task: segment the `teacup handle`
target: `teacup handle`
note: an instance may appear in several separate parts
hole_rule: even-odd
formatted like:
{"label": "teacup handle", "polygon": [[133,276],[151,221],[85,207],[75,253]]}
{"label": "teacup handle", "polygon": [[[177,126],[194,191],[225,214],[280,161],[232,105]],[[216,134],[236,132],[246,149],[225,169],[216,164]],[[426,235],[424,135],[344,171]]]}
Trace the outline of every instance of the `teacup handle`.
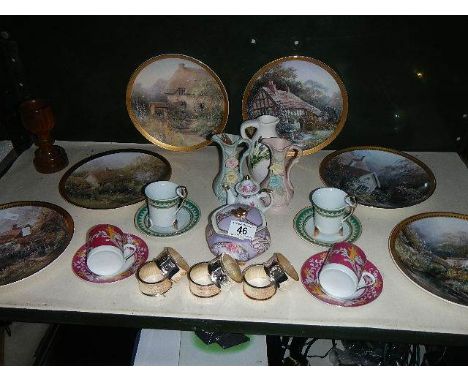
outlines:
{"label": "teacup handle", "polygon": [[186,186],[178,186],[176,189],[176,193],[181,199],[181,200],[178,207],[176,212],[176,216],[179,211],[183,206],[186,200],[188,195],[188,191]]}
{"label": "teacup handle", "polygon": [[345,202],[348,206],[350,209],[348,213],[344,218],[343,216],[342,222],[344,222],[353,215],[354,212],[357,206],[357,202],[355,197],[353,196],[347,195],[345,198]]}
{"label": "teacup handle", "polygon": [[372,285],[376,282],[375,276],[370,273],[365,271],[366,272],[363,272],[357,288],[356,291],[358,291],[361,289],[368,287]]}
{"label": "teacup handle", "polygon": [[126,262],[129,258],[133,256],[136,250],[136,246],[128,243],[123,245],[123,250],[124,248],[123,255]]}

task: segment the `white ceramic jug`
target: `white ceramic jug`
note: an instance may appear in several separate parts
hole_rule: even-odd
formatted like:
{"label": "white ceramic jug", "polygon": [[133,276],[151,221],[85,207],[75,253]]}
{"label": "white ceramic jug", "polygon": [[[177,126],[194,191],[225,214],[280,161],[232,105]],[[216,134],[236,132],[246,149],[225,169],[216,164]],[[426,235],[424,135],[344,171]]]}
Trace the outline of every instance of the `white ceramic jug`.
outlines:
{"label": "white ceramic jug", "polygon": [[[240,133],[243,138],[252,140],[251,148],[249,152],[247,162],[249,170],[251,176],[256,182],[260,183],[265,179],[268,174],[268,168],[270,164],[270,151],[266,146],[258,142],[259,138],[265,138],[278,137],[276,127],[279,122],[277,117],[269,115],[262,115],[255,119],[244,121],[240,127]],[[251,136],[247,135],[247,128],[255,128],[255,133]]]}

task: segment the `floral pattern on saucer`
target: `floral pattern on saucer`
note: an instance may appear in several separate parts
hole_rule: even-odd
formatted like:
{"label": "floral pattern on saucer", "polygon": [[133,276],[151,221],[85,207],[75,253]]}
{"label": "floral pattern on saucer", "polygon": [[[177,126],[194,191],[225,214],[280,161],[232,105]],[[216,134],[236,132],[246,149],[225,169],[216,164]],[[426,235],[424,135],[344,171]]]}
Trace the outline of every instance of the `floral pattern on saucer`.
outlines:
{"label": "floral pattern on saucer", "polygon": [[375,300],[381,293],[383,289],[383,279],[380,273],[373,263],[368,260],[363,270],[370,273],[375,277],[376,281],[374,284],[364,289],[363,292],[359,293],[352,299],[346,300],[337,299],[326,294],[321,287],[318,280],[318,276],[323,263],[327,256],[327,251],[312,255],[303,265],[301,269],[301,279],[302,283],[308,292],[318,299],[329,304],[347,307],[355,307],[365,305]]}
{"label": "floral pattern on saucer", "polygon": [[131,234],[127,234],[127,242],[136,246],[136,250],[133,256],[134,260],[131,266],[123,272],[113,276],[104,276],[98,275],[90,271],[86,263],[86,244],[80,247],[72,259],[72,268],[74,273],[83,280],[95,283],[112,283],[126,278],[134,274],[139,267],[146,262],[148,255],[148,248],[146,243],[139,237]]}

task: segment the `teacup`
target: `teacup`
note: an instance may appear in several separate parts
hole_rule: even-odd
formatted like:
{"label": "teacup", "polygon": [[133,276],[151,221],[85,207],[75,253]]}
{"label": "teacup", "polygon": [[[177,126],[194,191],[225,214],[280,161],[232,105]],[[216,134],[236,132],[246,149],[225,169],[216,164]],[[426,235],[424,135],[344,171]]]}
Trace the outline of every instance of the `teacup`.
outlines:
{"label": "teacup", "polygon": [[363,251],[357,246],[351,243],[345,242],[340,242],[333,245],[330,249],[319,273],[319,283],[324,292],[335,298],[342,299],[347,299],[351,298],[363,289],[374,284],[376,280],[372,274],[364,270],[367,259]]}
{"label": "teacup", "polygon": [[127,243],[127,236],[116,226],[108,224],[100,224],[93,227],[88,231],[87,240],[87,265],[90,271],[98,275],[105,276],[109,276],[117,274],[126,262],[136,251],[136,247],[132,244]]}
{"label": "teacup", "polygon": [[188,193],[186,186],[181,186],[169,181],[157,181],[147,185],[145,189],[145,194],[147,199],[149,218],[151,227],[169,227],[177,224],[177,214],[182,207],[187,197]]}
{"label": "teacup", "polygon": [[357,205],[357,203],[354,197],[349,195],[344,191],[337,188],[319,188],[313,192],[311,197],[314,214],[315,236],[319,233],[328,234],[343,234],[343,223],[352,216]]}

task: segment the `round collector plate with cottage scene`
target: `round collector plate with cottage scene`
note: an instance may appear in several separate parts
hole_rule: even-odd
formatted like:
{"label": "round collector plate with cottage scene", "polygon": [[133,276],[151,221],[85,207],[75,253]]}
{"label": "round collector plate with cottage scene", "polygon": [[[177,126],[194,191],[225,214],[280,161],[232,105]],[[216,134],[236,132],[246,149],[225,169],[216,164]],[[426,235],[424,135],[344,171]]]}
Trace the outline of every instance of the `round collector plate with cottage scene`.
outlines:
{"label": "round collector plate with cottage scene", "polygon": [[365,146],[358,146],[345,149],[334,152],[325,157],[320,166],[320,175],[322,180],[327,186],[340,188],[357,199],[358,203],[369,206],[390,209],[406,207],[421,203],[432,195],[436,187],[436,180],[431,170],[421,161],[405,153],[381,147]]}
{"label": "round collector plate with cottage scene", "polygon": [[325,234],[318,232],[316,232],[314,223],[313,208],[311,207],[306,207],[297,213],[293,221],[293,225],[296,232],[301,238],[314,244],[329,247],[335,243],[343,241],[354,242],[360,237],[362,230],[362,226],[358,218],[353,215],[343,223],[343,232],[335,234]]}
{"label": "round collector plate with cottage scene", "polygon": [[74,223],[72,217],[63,209],[56,205],[44,202],[31,202],[18,202],[0,205],[0,286],[12,283],[25,278],[43,269],[57,258],[67,247],[74,233]]}
{"label": "round collector plate with cottage scene", "polygon": [[389,247],[392,258],[400,270],[415,283],[427,291],[441,298],[461,305],[468,306],[468,215],[446,212],[430,212],[413,216],[404,220],[393,229],[389,239]]}
{"label": "round collector plate with cottage scene", "polygon": [[148,248],[146,243],[138,236],[130,234],[126,234],[128,244],[133,244],[136,248],[134,255],[127,260],[120,271],[116,275],[110,276],[104,276],[98,275],[89,270],[86,260],[87,259],[86,244],[79,248],[72,260],[72,269],[75,274],[82,279],[94,283],[112,283],[126,278],[134,274],[138,269],[142,265],[147,261],[148,255]]}
{"label": "round collector plate with cottage scene", "polygon": [[279,122],[276,128],[278,136],[289,140],[301,147],[305,156],[318,151],[333,141],[341,131],[346,121],[348,110],[348,99],[346,90],[341,79],[330,67],[316,59],[302,56],[291,56],[278,59],[263,66],[250,80],[243,94],[242,111],[244,120],[257,118],[262,115],[272,115],[279,118]]}
{"label": "round collector plate with cottage scene", "polygon": [[319,282],[319,274],[328,253],[325,251],[312,256],[304,263],[301,269],[301,281],[306,290],[318,299],[329,304],[346,307],[355,307],[365,305],[375,300],[381,293],[383,289],[383,279],[381,274],[374,264],[368,260],[364,267],[364,271],[371,273],[375,278],[376,282],[370,286],[363,289],[356,293],[352,298],[346,299],[337,299],[326,294],[322,289]]}
{"label": "round collector plate with cottage scene", "polygon": [[229,111],[227,94],[224,86],[216,74],[205,64],[191,57],[180,54],[165,54],[151,58],[138,67],[131,77],[127,87],[126,100],[128,113],[134,125],[144,137],[154,144],[173,151],[192,151],[205,146],[210,143],[209,136],[222,132],[226,124]]}
{"label": "round collector plate with cottage scene", "polygon": [[135,149],[124,149],[104,152],[87,158],[72,166],[63,176],[59,185],[59,189],[62,196],[71,203],[81,207],[93,209],[112,209],[140,202],[145,198],[143,191],[144,186],[152,182],[162,180],[169,180],[171,175],[171,167],[168,161],[160,155],[150,151]]}
{"label": "round collector plate with cottage scene", "polygon": [[141,232],[153,237],[170,237],[179,236],[193,228],[197,224],[200,219],[201,213],[199,208],[193,201],[186,199],[182,207],[176,215],[177,226],[165,227],[151,227],[150,220],[149,222],[148,208],[146,204],[139,208],[135,215],[134,223],[137,229]]}

